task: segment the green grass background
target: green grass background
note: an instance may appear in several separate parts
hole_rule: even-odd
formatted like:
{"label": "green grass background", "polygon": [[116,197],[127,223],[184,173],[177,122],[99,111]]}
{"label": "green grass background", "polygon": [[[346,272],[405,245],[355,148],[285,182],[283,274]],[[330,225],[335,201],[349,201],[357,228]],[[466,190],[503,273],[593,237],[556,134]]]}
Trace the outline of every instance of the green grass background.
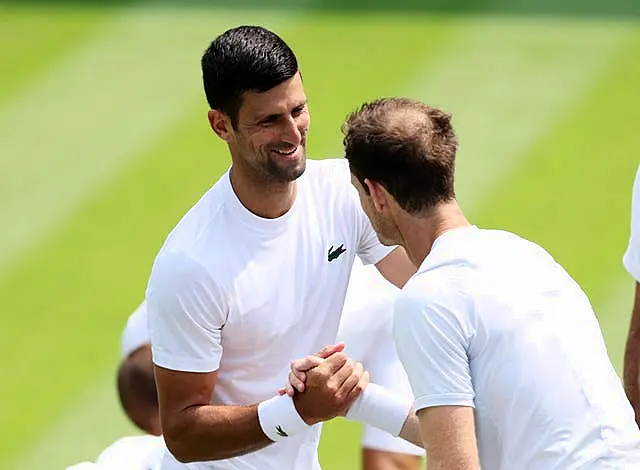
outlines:
{"label": "green grass background", "polygon": [[[340,157],[340,124],[345,115],[364,100],[384,95],[409,95],[449,109],[460,135],[457,194],[475,224],[512,230],[544,245],[578,280],[593,299],[615,366],[620,369],[633,283],[620,264],[628,236],[631,187],[640,149],[636,123],[640,122],[640,50],[639,7],[617,0],[605,8],[594,2],[501,2],[473,1],[447,3],[399,2],[397,11],[385,11],[380,2],[365,10],[364,2],[350,2],[348,9],[339,9],[333,1],[280,2],[277,10],[255,10],[251,2],[232,10],[230,2],[213,7],[194,1],[189,8],[133,2],[105,3],[0,2],[0,244],[6,251],[0,254],[0,359],[3,373],[0,390],[0,469],[60,468],[83,459],[91,459],[115,438],[133,431],[116,404],[113,376],[118,357],[119,335],[127,317],[142,298],[150,265],[163,239],[184,212],[213,183],[229,163],[226,150],[207,127],[198,60],[208,42],[227,27],[243,23],[258,23],[273,27],[293,46],[301,62],[312,115],[309,153],[313,158]],[[359,468],[359,426],[338,420],[325,426],[320,457],[327,470]]]}

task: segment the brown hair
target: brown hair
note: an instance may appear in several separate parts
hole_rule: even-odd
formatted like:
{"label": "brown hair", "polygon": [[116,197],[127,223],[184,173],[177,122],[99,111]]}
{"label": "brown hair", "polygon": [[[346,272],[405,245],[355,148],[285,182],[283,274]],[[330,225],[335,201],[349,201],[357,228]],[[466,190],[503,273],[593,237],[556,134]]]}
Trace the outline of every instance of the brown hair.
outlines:
{"label": "brown hair", "polygon": [[439,203],[449,201],[455,197],[454,186],[455,157],[458,144],[451,122],[451,116],[443,111],[429,106],[419,101],[406,98],[384,98],[363,104],[359,109],[350,114],[341,129],[344,135],[345,156],[349,162],[351,172],[368,191],[364,182],[365,178],[379,183],[391,194],[405,211],[415,214],[430,209]]}

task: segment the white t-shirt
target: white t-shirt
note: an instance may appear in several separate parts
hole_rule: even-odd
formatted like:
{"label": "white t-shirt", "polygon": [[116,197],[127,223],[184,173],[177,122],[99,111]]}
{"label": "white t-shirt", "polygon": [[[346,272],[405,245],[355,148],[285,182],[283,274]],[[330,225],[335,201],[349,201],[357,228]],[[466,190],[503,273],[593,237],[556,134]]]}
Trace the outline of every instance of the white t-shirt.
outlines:
{"label": "white t-shirt", "polygon": [[[379,262],[391,249],[381,245],[360,205],[357,193],[351,184],[347,160],[308,161],[306,172],[297,180],[297,195],[294,205],[285,215],[275,219],[260,218],[246,209],[234,193],[227,172],[182,219],[168,237],[154,263],[146,295],[154,363],[164,368],[197,372],[219,371],[211,403],[225,405],[255,404],[273,396],[286,382],[291,360],[313,353],[335,340],[351,268],[357,253],[366,264]],[[318,469],[317,448],[321,426],[317,426],[251,454],[222,461],[192,464],[187,468],[208,469]],[[184,467],[168,456],[162,470]]]}
{"label": "white t-shirt", "polygon": [[165,448],[163,436],[141,435],[130,436],[119,439],[102,451],[96,460],[97,464],[106,468],[115,469],[140,470],[159,470]]}
{"label": "white t-shirt", "polygon": [[444,405],[475,406],[476,431],[482,468],[497,470],[525,469],[529,470],[622,469],[640,468],[640,433],[620,380],[611,364],[599,326],[587,296],[560,265],[542,247],[507,232],[468,227],[449,231],[439,237],[418,271],[405,287],[396,302],[394,327],[398,354],[408,373],[414,394],[416,409]]}
{"label": "white t-shirt", "polygon": [[146,303],[143,301],[129,317],[121,336],[121,357],[125,358],[138,349],[150,342],[149,338],[147,314],[146,307]]}
{"label": "white t-shirt", "polygon": [[[366,266],[356,259],[351,273],[337,339],[345,343],[345,352],[353,361],[361,362],[369,373],[371,382],[378,384],[395,393],[412,397],[411,388],[405,371],[397,356],[393,335],[393,305],[400,290],[385,279],[373,265]],[[424,455],[424,449],[364,423],[361,441],[364,448],[414,455]]]}
{"label": "white t-shirt", "polygon": [[162,437],[148,435],[137,435],[124,437],[117,440],[101,452],[95,462],[83,462],[69,467],[65,470],[159,470],[165,448],[164,441]]}
{"label": "white t-shirt", "polygon": [[640,168],[639,166],[636,176],[633,188],[631,220],[631,227],[629,243],[626,251],[623,257],[623,263],[629,273],[640,283]]}
{"label": "white t-shirt", "polygon": [[[346,343],[346,352],[353,360],[362,362],[374,382],[394,392],[411,396],[411,388],[405,371],[397,356],[393,339],[393,305],[399,289],[386,280],[373,265],[364,265],[356,256],[350,278],[338,331],[338,340]],[[122,334],[121,346],[123,358],[150,342],[147,324],[146,302],[143,301],[129,317]],[[366,448],[416,455],[424,455],[424,449],[411,444],[403,439],[392,436],[377,428],[364,424],[362,435],[362,446]]]}

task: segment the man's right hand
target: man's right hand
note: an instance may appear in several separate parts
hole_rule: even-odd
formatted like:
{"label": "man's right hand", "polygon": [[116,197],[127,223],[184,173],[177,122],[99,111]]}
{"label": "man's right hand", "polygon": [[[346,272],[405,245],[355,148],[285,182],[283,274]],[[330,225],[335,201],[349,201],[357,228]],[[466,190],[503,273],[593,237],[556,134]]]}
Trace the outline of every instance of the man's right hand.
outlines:
{"label": "man's right hand", "polygon": [[307,424],[311,425],[340,416],[344,416],[353,402],[365,389],[369,382],[369,374],[363,368],[362,363],[355,363],[341,352],[336,352],[320,362],[317,366],[307,371],[305,383],[305,391],[301,393],[296,393],[293,398],[298,413]]}

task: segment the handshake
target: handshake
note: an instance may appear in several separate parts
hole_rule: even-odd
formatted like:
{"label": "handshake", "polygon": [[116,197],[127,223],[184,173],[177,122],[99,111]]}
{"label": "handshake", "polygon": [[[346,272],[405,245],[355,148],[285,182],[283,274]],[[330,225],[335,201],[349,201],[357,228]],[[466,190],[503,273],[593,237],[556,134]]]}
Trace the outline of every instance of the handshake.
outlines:
{"label": "handshake", "polygon": [[344,343],[325,346],[315,354],[291,362],[288,384],[280,389],[278,395],[258,405],[258,418],[263,432],[273,441],[278,441],[302,431],[315,424],[332,419],[338,416],[345,416],[348,420],[362,422],[378,428],[396,437],[400,436],[416,444],[421,445],[412,398],[393,394],[384,388],[369,382],[369,375],[361,363],[355,363],[343,353]]}
{"label": "handshake", "polygon": [[365,390],[369,384],[369,374],[359,362],[355,363],[342,352],[345,346],[344,342],[324,347],[314,355],[295,360],[291,364],[288,384],[279,390],[279,395],[286,394],[292,398],[297,412],[307,425],[311,425],[340,416],[346,416],[351,406]]}

